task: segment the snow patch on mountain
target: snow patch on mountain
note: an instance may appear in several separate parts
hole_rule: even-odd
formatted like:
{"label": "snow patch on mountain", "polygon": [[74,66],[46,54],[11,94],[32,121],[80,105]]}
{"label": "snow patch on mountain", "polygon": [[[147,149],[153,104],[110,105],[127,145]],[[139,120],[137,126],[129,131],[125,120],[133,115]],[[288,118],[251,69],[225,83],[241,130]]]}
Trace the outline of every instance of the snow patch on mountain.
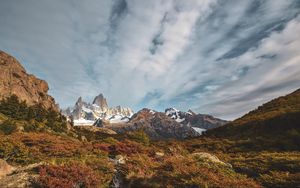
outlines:
{"label": "snow patch on mountain", "polygon": [[184,121],[185,121],[185,119],[183,115],[180,115],[183,113],[175,108],[169,108],[165,110],[165,114],[176,121],[176,122],[180,123]]}
{"label": "snow patch on mountain", "polygon": [[193,129],[201,135],[203,135],[201,134],[207,130],[205,129],[204,129],[196,127],[192,127]]}
{"label": "snow patch on mountain", "polygon": [[84,126],[93,125],[94,123],[94,121],[90,120],[85,120],[87,119],[79,118],[81,119],[74,120],[74,125],[79,126]]}
{"label": "snow patch on mountain", "polygon": [[109,118],[108,119],[110,123],[125,123],[129,121],[131,119],[129,117],[125,116],[125,117],[122,115],[116,114],[118,115],[114,115]]}
{"label": "snow patch on mountain", "polygon": [[201,114],[197,114],[189,109],[188,112],[186,112],[180,111],[175,108],[168,108],[165,110],[165,114],[172,119],[181,124],[184,125],[192,127],[201,128],[196,130],[200,131],[201,133],[204,131],[199,129],[203,129],[205,130],[214,128],[222,126],[227,123],[227,121],[216,118],[210,115]]}

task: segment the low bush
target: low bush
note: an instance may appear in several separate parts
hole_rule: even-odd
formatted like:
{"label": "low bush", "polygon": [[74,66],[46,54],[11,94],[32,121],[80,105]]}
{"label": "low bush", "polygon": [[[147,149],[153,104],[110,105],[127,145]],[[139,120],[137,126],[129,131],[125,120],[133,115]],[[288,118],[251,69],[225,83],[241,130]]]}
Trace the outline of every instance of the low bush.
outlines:
{"label": "low bush", "polygon": [[142,130],[134,132],[133,132],[129,134],[129,138],[137,142],[144,144],[146,146],[148,146],[150,144],[150,140],[149,136],[143,131]]}
{"label": "low bush", "polygon": [[[67,128],[66,119],[63,115],[56,111],[52,109],[46,109],[40,104],[35,105],[31,106],[27,106],[26,102],[24,101],[20,101],[16,95],[13,95],[5,99],[0,100],[0,113],[15,121],[26,121],[30,122],[35,121],[39,123],[44,123],[45,121],[45,125],[54,131],[59,132],[66,132]],[[37,127],[35,126],[38,124],[29,124],[24,127],[25,131],[36,131]],[[8,133],[10,132],[9,127],[5,127],[8,131]]]}
{"label": "low bush", "polygon": [[35,187],[46,188],[56,188],[60,187],[67,188],[72,188],[76,187],[87,188],[99,187],[100,183],[101,183],[99,179],[100,179],[99,175],[95,172],[89,167],[83,164],[77,163],[69,163],[71,164],[60,165],[62,166],[53,165],[49,165],[43,166],[39,168],[39,175],[38,179],[34,182]]}
{"label": "low bush", "polygon": [[0,131],[7,135],[10,134],[11,134],[17,130],[17,126],[16,125],[13,121],[9,120],[8,120],[4,121],[4,122],[0,124]]}

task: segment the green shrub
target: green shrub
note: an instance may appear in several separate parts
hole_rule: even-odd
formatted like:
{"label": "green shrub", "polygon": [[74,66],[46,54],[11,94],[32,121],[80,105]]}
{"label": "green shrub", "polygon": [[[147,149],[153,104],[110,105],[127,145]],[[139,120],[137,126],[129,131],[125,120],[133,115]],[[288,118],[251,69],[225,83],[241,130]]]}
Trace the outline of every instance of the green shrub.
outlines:
{"label": "green shrub", "polygon": [[37,122],[28,122],[30,123],[26,123],[24,126],[24,131],[27,132],[34,132],[40,130],[40,126],[41,127]]}
{"label": "green shrub", "polygon": [[20,165],[21,164],[22,165],[32,163],[37,161],[39,160],[35,157],[37,156],[32,156],[27,147],[23,144],[19,142],[15,139],[7,138],[11,136],[11,135],[8,136],[4,136],[6,137],[0,139],[0,158],[3,158],[12,163],[16,163]]}
{"label": "green shrub", "polygon": [[[26,102],[24,101],[19,101],[18,97],[14,95],[0,101],[0,113],[12,119],[13,120],[24,121],[28,121],[32,122],[33,120],[40,123],[46,123],[46,126],[57,132],[65,132],[67,129],[67,124],[66,119],[63,115],[56,111],[52,109],[46,109],[40,104],[35,105],[31,106],[27,106]],[[32,125],[25,125],[24,127],[25,131],[29,132],[30,131],[36,131],[38,128],[38,124],[33,124],[29,123]]]}
{"label": "green shrub", "polygon": [[112,137],[108,137],[104,139],[103,138],[103,142],[110,144],[117,144],[119,141]]}
{"label": "green shrub", "polygon": [[137,131],[129,134],[129,138],[137,142],[144,144],[146,146],[147,146],[150,144],[150,140],[149,137],[144,131],[140,130],[141,131]]}
{"label": "green shrub", "polygon": [[0,126],[0,131],[7,135],[10,134],[11,134],[17,130],[17,127],[14,122],[10,120],[7,120],[3,122]]}

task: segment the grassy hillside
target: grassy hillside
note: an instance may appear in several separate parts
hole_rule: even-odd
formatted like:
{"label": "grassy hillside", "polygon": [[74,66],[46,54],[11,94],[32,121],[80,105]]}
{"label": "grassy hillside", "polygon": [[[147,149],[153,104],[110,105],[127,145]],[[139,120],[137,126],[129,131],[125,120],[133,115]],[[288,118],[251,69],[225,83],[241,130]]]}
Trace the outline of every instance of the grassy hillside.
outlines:
{"label": "grassy hillside", "polygon": [[110,134],[110,131],[99,129],[99,131],[77,128],[71,128],[67,129],[65,120],[61,115],[50,110],[46,110],[37,106],[30,107],[13,96],[0,102],[0,159],[4,159],[11,165],[18,167],[16,171],[0,180],[0,187],[10,184],[14,187],[19,186],[18,182],[27,184],[31,187],[64,187],[68,188],[75,187],[106,187],[115,186],[119,183],[125,187],[243,187],[261,187],[260,183],[242,174],[237,173],[230,165],[216,159],[211,154],[190,152],[184,148],[182,141],[159,142],[153,141],[142,131],[122,134]]}
{"label": "grassy hillside", "polygon": [[215,154],[225,161],[231,164],[236,171],[254,179],[259,182],[264,186],[269,187],[296,187],[300,186],[300,89],[288,95],[277,98],[261,106],[238,119],[224,126],[208,131],[201,139],[192,139],[185,142],[185,146],[190,152],[205,151]]}
{"label": "grassy hillside", "polygon": [[224,126],[207,132],[207,136],[213,136],[221,138],[234,139],[234,140],[239,139],[249,139],[249,149],[253,149],[262,150],[266,149],[271,150],[293,150],[300,151],[300,89],[288,95],[277,98],[263,105],[252,111],[240,118]]}

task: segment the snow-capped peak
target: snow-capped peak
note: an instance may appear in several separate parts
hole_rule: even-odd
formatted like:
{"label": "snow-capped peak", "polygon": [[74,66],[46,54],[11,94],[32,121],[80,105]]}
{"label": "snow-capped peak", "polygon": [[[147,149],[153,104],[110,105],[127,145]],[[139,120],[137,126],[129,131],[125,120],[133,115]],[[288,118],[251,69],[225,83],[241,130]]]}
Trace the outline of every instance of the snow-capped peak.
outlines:
{"label": "snow-capped peak", "polygon": [[100,94],[94,98],[92,105],[91,103],[87,103],[83,101],[82,97],[79,98],[73,108],[69,108],[66,110],[64,112],[66,116],[73,117],[75,126],[76,125],[89,124],[93,125],[94,121],[98,119],[107,120],[111,122],[109,123],[114,123],[127,122],[134,112],[129,108],[120,106],[114,107],[108,107],[106,99],[103,95],[104,94]]}
{"label": "snow-capped peak", "polygon": [[180,123],[184,121],[185,121],[185,119],[183,113],[175,108],[168,108],[165,110],[165,114],[176,121]]}

